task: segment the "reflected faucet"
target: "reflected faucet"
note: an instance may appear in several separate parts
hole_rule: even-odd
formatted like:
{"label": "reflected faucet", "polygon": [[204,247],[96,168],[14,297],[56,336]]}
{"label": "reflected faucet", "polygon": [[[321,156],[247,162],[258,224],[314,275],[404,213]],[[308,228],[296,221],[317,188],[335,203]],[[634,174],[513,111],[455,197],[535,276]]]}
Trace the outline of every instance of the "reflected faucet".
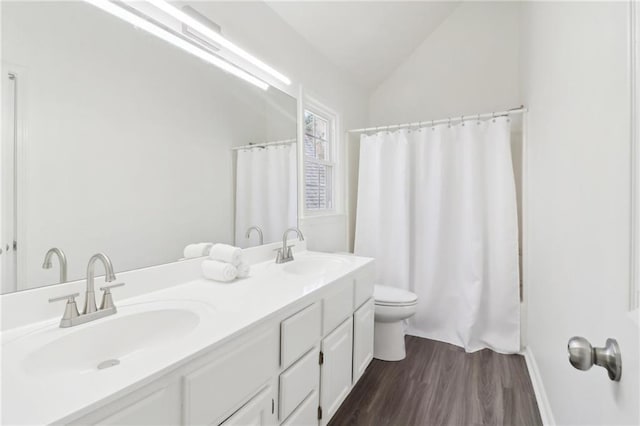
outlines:
{"label": "reflected faucet", "polygon": [[52,264],[51,259],[55,253],[58,258],[60,269],[59,282],[62,283],[67,282],[67,261],[65,253],[60,249],[56,247],[49,249],[46,253],[42,266],[43,269],[52,269]]}
{"label": "reflected faucet", "polygon": [[286,230],[283,235],[283,248],[278,249],[276,258],[275,262],[278,264],[285,263],[294,260],[292,252],[292,246],[287,246],[287,237],[290,232],[296,232],[298,236],[299,241],[304,241],[304,237],[301,231],[297,227],[293,227]]}
{"label": "reflected faucet", "polygon": [[95,298],[94,282],[95,268],[95,262],[99,260],[102,262],[105,270],[105,282],[111,282],[116,279],[111,261],[109,257],[102,253],[97,253],[90,258],[87,268],[87,279],[85,299],[85,305],[83,314],[87,314],[95,312],[97,309]]}
{"label": "reflected faucet", "polygon": [[252,229],[253,230],[257,231],[257,232],[259,236],[259,244],[262,245],[264,244],[263,233],[262,229],[259,226],[255,225],[248,228],[245,235],[245,238],[249,239],[250,237]]}

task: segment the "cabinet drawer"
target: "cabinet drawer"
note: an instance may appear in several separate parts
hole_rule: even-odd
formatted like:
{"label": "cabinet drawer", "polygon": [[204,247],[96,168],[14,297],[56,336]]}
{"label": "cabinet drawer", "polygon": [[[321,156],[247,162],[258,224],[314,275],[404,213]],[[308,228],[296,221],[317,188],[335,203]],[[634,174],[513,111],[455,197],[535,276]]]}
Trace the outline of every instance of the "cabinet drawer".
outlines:
{"label": "cabinet drawer", "polygon": [[294,412],[281,426],[318,426],[318,407],[319,401],[317,392],[313,391]]}
{"label": "cabinet drawer", "polygon": [[315,303],[292,316],[281,322],[281,341],[280,339],[281,351],[280,360],[283,368],[287,367],[314,346],[321,339],[321,308],[320,303]]}
{"label": "cabinet drawer", "polygon": [[184,424],[205,424],[218,423],[248,401],[263,384],[278,373],[278,344],[277,325],[272,327],[263,328],[247,335],[239,337],[236,342],[230,343],[222,349],[207,357],[208,363],[184,376]]}
{"label": "cabinet drawer", "polygon": [[345,320],[352,315],[353,311],[354,296],[353,291],[353,277],[348,277],[340,280],[334,286],[331,292],[324,297],[323,302],[323,335],[327,335]]}
{"label": "cabinet drawer", "polygon": [[355,279],[354,288],[354,310],[358,308],[370,298],[373,297],[374,287],[374,281],[373,268],[369,267],[365,267],[362,271],[358,272],[358,274]]}
{"label": "cabinet drawer", "polygon": [[319,352],[317,347],[310,351],[301,359],[280,375],[279,384],[279,416],[280,420],[286,419],[310,393],[317,389],[319,385],[319,375],[320,371],[319,360]]}

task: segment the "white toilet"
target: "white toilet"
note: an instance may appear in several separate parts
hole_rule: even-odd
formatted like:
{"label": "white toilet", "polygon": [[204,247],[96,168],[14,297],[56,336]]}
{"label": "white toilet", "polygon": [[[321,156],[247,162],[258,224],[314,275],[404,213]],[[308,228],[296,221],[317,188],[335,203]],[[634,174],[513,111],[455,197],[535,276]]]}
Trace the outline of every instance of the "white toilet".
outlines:
{"label": "white toilet", "polygon": [[386,361],[398,361],[404,359],[406,355],[405,348],[403,321],[416,313],[417,301],[417,296],[411,292],[397,288],[379,285],[375,285],[374,291],[375,307],[374,358]]}

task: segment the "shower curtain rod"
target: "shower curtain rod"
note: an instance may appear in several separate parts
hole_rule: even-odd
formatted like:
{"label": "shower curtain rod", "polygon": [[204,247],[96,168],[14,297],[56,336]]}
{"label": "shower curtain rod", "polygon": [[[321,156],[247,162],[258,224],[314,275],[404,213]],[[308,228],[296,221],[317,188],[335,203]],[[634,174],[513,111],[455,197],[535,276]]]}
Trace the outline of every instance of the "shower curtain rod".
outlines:
{"label": "shower curtain rod", "polygon": [[435,120],[427,120],[409,123],[364,128],[358,129],[348,130],[348,133],[360,133],[373,131],[397,129],[412,127],[419,127],[427,125],[432,126],[436,124],[452,123],[454,121],[462,122],[475,119],[505,117],[514,114],[522,114],[528,110],[522,105],[518,107],[503,111],[487,113],[456,116],[448,118]]}
{"label": "shower curtain rod", "polygon": [[250,143],[247,145],[240,146],[236,147],[233,147],[232,150],[248,149],[255,148],[263,148],[267,146],[283,145],[288,144],[296,143],[298,141],[295,139],[285,139],[287,140],[282,140],[270,142],[260,143]]}

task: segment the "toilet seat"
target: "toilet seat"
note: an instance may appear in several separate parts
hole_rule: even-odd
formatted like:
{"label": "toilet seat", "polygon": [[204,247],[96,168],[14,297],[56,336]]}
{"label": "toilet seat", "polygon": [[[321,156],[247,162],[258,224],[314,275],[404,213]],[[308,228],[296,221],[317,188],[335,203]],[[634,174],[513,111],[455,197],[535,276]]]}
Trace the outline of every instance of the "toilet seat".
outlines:
{"label": "toilet seat", "polygon": [[387,306],[391,307],[395,306],[399,307],[408,306],[412,306],[417,304],[417,295],[411,292],[394,287],[379,285],[374,285],[374,295],[375,305],[382,306]]}

